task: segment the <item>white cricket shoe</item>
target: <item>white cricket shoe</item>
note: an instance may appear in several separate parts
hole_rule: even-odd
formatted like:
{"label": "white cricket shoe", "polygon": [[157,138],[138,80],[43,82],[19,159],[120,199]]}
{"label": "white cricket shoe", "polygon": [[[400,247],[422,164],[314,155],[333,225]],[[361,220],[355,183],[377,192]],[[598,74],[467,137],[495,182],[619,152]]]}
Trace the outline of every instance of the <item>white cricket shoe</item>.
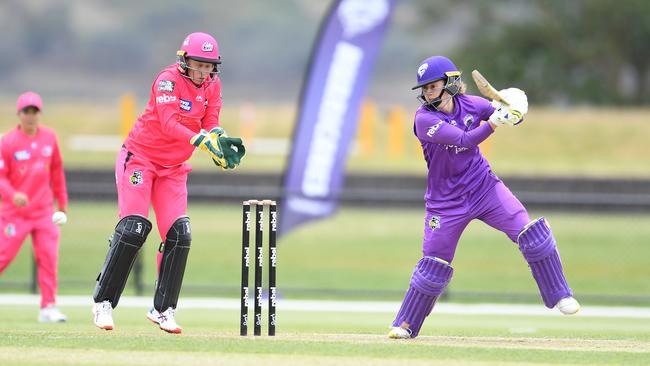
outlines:
{"label": "white cricket shoe", "polygon": [[156,310],[155,308],[151,308],[147,314],[147,318],[155,324],[156,324],[163,330],[169,333],[178,334],[182,333],[182,328],[176,323],[175,318],[175,309],[170,306],[167,310],[161,313]]}
{"label": "white cricket shoe", "polygon": [[48,323],[65,322],[67,317],[63,314],[57,309],[53,303],[49,305],[40,309],[38,320],[40,322]]}
{"label": "white cricket shoe", "polygon": [[391,329],[388,334],[388,337],[392,339],[410,339],[411,337],[411,330],[400,327],[391,327]]}
{"label": "white cricket shoe", "polygon": [[94,304],[92,311],[94,315],[94,323],[98,328],[106,330],[111,330],[114,328],[114,324],[112,316],[112,306],[110,302],[106,300],[102,302]]}
{"label": "white cricket shoe", "polygon": [[556,306],[560,311],[562,314],[567,315],[572,315],[577,313],[580,309],[580,305],[576,299],[572,297],[568,297],[561,299],[556,305]]}

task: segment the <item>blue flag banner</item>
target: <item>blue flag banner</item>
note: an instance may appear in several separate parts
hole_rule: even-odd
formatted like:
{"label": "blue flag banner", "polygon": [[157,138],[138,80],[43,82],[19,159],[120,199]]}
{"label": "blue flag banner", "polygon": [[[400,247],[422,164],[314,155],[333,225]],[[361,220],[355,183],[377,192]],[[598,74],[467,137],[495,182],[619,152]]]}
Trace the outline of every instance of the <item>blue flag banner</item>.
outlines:
{"label": "blue flag banner", "polygon": [[284,177],[284,192],[279,232],[281,236],[286,234],[298,225],[331,215],[336,211],[338,198],[343,185],[346,159],[351,142],[356,133],[359,110],[394,5],[394,0],[336,0],[322,23],[316,43],[313,48],[309,67],[303,86],[298,117],[294,132],[292,147]]}

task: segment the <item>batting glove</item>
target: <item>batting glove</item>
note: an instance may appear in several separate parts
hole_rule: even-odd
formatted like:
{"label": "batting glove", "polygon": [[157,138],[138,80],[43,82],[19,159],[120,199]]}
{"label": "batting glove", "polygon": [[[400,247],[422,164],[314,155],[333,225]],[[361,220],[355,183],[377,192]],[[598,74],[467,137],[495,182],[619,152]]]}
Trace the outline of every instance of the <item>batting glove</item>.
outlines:
{"label": "batting glove", "polygon": [[492,105],[495,109],[494,113],[490,116],[489,120],[496,125],[506,125],[513,126],[523,122],[523,116],[528,112],[528,103],[526,93],[517,88],[509,88],[499,91],[499,93],[505,100],[509,102],[509,105],[505,105],[499,102],[493,100]]}

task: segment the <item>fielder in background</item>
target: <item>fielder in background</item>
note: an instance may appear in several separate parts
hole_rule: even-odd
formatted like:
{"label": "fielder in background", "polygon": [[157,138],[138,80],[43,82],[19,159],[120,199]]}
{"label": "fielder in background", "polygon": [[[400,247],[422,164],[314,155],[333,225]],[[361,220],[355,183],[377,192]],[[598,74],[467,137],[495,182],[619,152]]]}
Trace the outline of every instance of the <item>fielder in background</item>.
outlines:
{"label": "fielder in background", "polygon": [[192,167],[186,162],[197,148],[207,153],[216,165],[224,169],[232,169],[238,166],[245,153],[241,139],[228,137],[219,125],[219,116],[222,105],[220,80],[217,73],[221,62],[216,40],[206,33],[192,33],[186,37],[177,53],[177,62],[159,73],[152,85],[148,105],[131,130],[117,158],[115,169],[118,195],[119,221],[111,237],[108,253],[96,283],[93,311],[95,326],[107,330],[113,329],[112,309],[117,305],[136,257],[153,226],[148,219],[150,204],[154,209],[161,240],[158,257],[158,278],[156,282],[153,306],[146,316],[166,332],[179,333],[183,330],[176,322],[175,313],[191,242],[190,220],[187,214],[187,176]]}
{"label": "fielder in background", "polygon": [[[17,103],[17,113],[20,124],[3,136],[0,145],[0,193],[2,200],[0,211],[0,226],[2,230],[0,237],[0,275],[16,256],[27,236],[31,236],[38,273],[37,279],[41,293],[40,311],[38,319],[41,322],[62,322],[67,319],[56,307],[58,254],[60,231],[54,222],[53,217],[60,224],[65,223],[65,213],[68,200],[62,160],[55,131],[39,124],[42,107],[42,98],[34,92],[27,92],[19,96]],[[57,201],[59,212],[54,213],[54,198]]]}
{"label": "fielder in background", "polygon": [[579,304],[574,298],[565,278],[555,240],[550,227],[543,217],[532,221],[521,203],[492,171],[489,164],[477,146],[502,125],[514,126],[520,123],[528,109],[527,99],[523,91],[515,88],[505,89],[499,93],[511,104],[507,106],[477,96],[465,95],[465,85],[461,80],[461,73],[450,59],[435,55],[425,60],[417,69],[417,85],[412,89],[422,89],[419,98],[422,104],[415,113],[414,132],[421,144],[428,169],[428,187],[425,195],[426,211],[424,223],[423,256],[415,266],[405,298],[389,333],[389,338],[413,338],[417,336],[426,317],[430,314],[437,298],[443,293],[453,274],[452,262],[460,236],[471,220],[478,219],[506,234],[519,248],[531,270],[545,305],[549,308],[557,307],[563,314],[575,314],[579,309]]}

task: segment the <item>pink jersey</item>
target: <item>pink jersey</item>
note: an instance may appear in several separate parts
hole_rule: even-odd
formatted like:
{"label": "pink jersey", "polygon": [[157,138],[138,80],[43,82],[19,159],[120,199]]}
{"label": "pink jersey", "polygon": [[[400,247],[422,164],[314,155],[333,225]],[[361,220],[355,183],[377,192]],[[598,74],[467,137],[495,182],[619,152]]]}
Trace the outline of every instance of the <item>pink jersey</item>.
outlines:
{"label": "pink jersey", "polygon": [[[53,213],[53,198],[57,200],[59,209],[63,210],[67,208],[68,199],[62,159],[54,130],[40,125],[35,136],[28,136],[18,126],[3,136],[0,145],[0,194],[2,198],[2,205],[0,209],[3,217],[18,216],[25,218],[37,218]],[[16,207],[13,203],[13,196],[17,191],[26,194],[28,198],[28,205],[23,207]]]}
{"label": "pink jersey", "polygon": [[140,116],[126,139],[125,146],[130,152],[145,159],[166,167],[178,165],[190,159],[195,147],[188,141],[202,129],[208,130],[219,126],[219,114],[222,106],[221,95],[221,84],[218,78],[212,83],[206,83],[198,87],[190,80],[182,75],[176,64],[168,67],[158,74],[152,86],[150,99],[144,113]]}

